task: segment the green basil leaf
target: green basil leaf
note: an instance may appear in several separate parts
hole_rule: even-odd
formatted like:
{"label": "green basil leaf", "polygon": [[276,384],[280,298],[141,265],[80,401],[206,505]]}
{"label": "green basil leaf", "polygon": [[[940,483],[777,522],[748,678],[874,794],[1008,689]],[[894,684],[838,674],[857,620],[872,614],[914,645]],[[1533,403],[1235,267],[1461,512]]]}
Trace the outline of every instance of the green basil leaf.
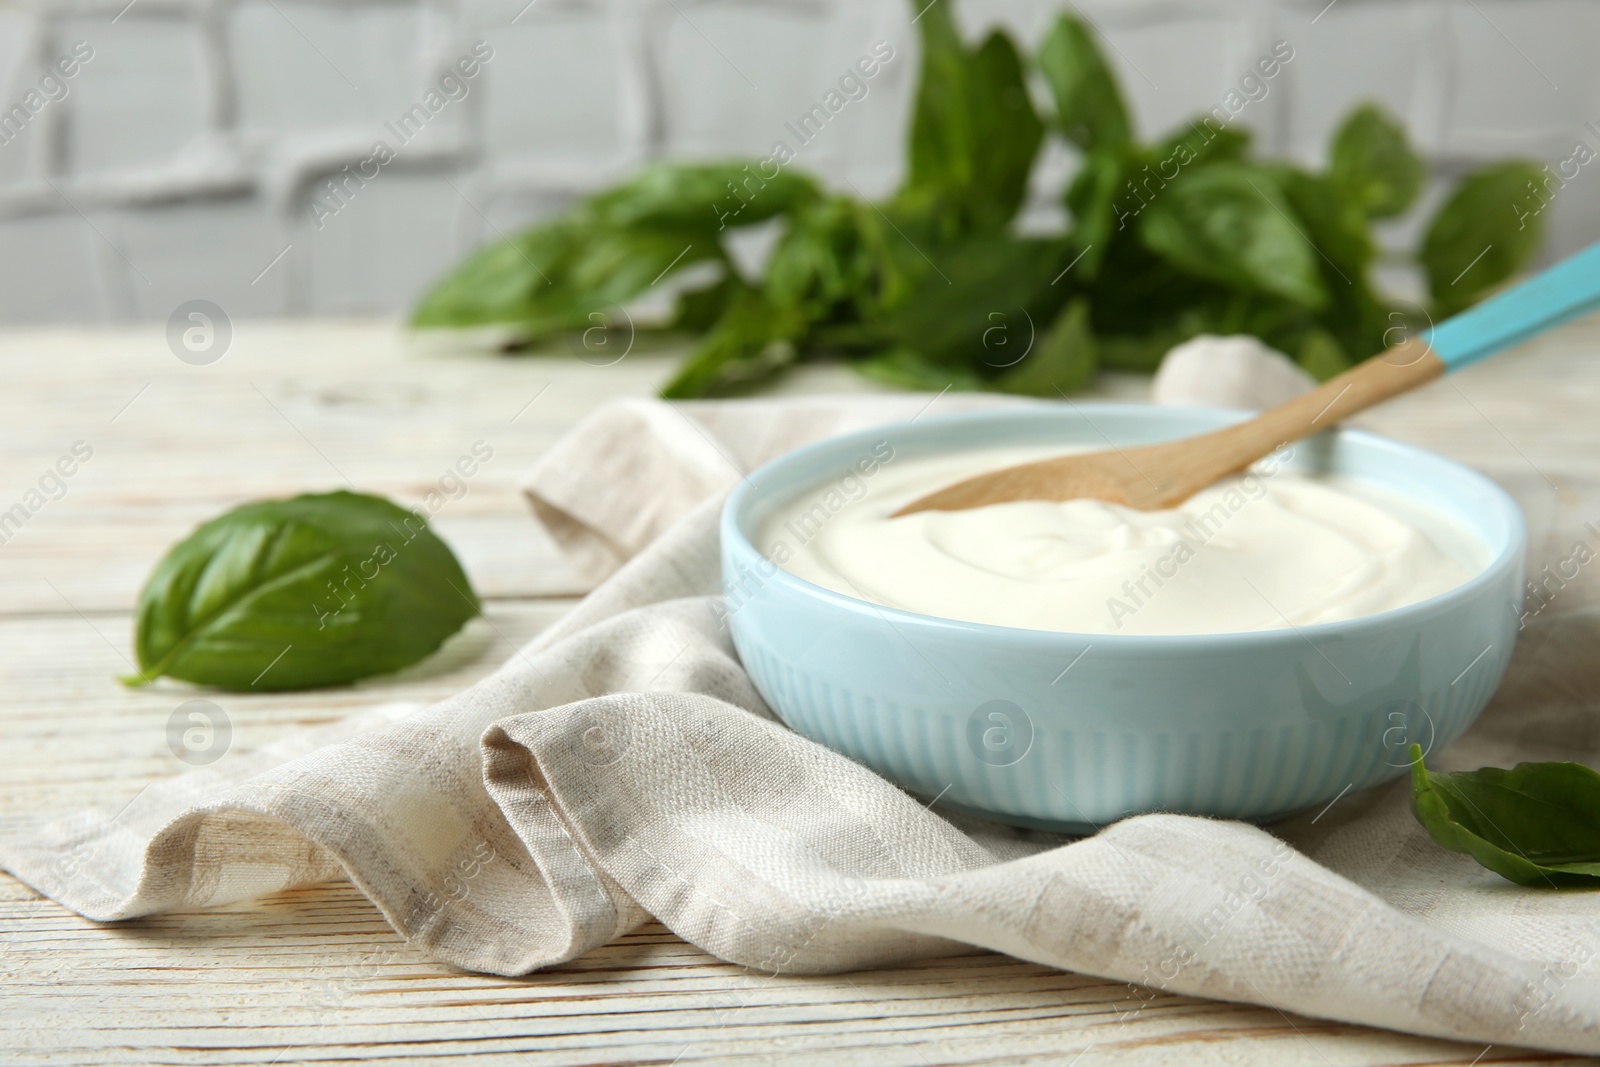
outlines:
{"label": "green basil leaf", "polygon": [[342,684],[406,667],[433,652],[481,608],[456,558],[419,515],[376,497],[341,491],[245,504],[205,523],[166,553],[139,596],[135,644],[140,670],[129,684],[142,684],[163,676],[227,689],[284,690]]}
{"label": "green basil leaf", "polygon": [[1297,352],[1308,329],[1312,329],[1315,319],[1303,307],[1274,296],[1257,294],[1235,294],[1230,300],[1201,305],[1179,320],[1206,324],[1195,332],[1223,334],[1251,334],[1277,350],[1284,352]]}
{"label": "green basil leaf", "polygon": [[704,260],[727,260],[719,238],[725,228],[754,224],[794,209],[819,197],[815,181],[790,169],[775,170],[758,161],[731,161],[696,165],[660,163],[648,167],[631,180],[584,201],[560,218],[482,247],[432,287],[416,308],[411,325],[422,328],[506,323],[520,325],[533,337],[589,327],[591,313],[629,301],[663,278]]}
{"label": "green basil leaf", "polygon": [[775,376],[794,362],[797,352],[795,341],[800,325],[793,319],[787,320],[758,292],[745,287],[730,299],[722,316],[680,366],[674,377],[662,389],[660,395],[668,399],[689,399],[734,393]]}
{"label": "green basil leaf", "polygon": [[1170,167],[1187,168],[1221,162],[1244,160],[1252,141],[1251,131],[1246,128],[1220,127],[1207,116],[1202,116],[1171,132],[1162,140],[1144,150],[1145,154],[1158,164],[1171,161],[1157,167],[1158,172],[1170,174]]}
{"label": "green basil leaf", "polygon": [[[1164,295],[1152,285],[1118,290],[1123,307],[1114,309],[1115,316],[1101,316],[1105,304],[1098,286],[1092,293],[1101,365],[1107,369],[1152,372],[1170,348],[1199,334],[1250,334],[1283,352],[1297,352],[1307,331],[1316,325],[1316,317],[1302,306],[1271,295],[1206,286],[1186,290],[1174,282],[1172,295]],[[1141,321],[1138,315],[1137,293],[1145,293],[1146,311]]]}
{"label": "green basil leaf", "polygon": [[1100,336],[1096,342],[1100,364],[1106,369],[1142,373],[1152,373],[1157,369],[1168,351],[1191,336],[1182,331],[1168,330],[1143,335],[1127,334]]}
{"label": "green basil leaf", "polygon": [[1317,263],[1318,254],[1290,214],[1291,207],[1269,170],[1225,161],[1185,173],[1157,192],[1139,216],[1139,234],[1145,245],[1183,270],[1233,287],[1272,294],[1315,310],[1328,301]]}
{"label": "green basil leaf", "polygon": [[713,228],[617,227],[578,215],[484,247],[429,291],[414,314],[412,324],[418,327],[455,327],[488,323],[520,324],[533,337],[589,327],[591,313],[628,302],[661,278],[699,262],[725,258]]}
{"label": "green basil leaf", "polygon": [[946,239],[976,231],[999,229],[1011,220],[1022,202],[1032,165],[1043,136],[1043,125],[1030,102],[1020,57],[1012,41],[1001,32],[992,33],[978,49],[969,51],[961,44],[948,3],[926,7],[917,21],[923,52],[908,145],[908,177],[896,200],[901,212],[936,223]]}
{"label": "green basil leaf", "polygon": [[[1319,323],[1342,352],[1340,360],[1364,358],[1383,349],[1399,334],[1389,334],[1396,321],[1373,291],[1369,274],[1377,253],[1369,232],[1369,220],[1357,201],[1327,177],[1310,174],[1298,168],[1280,166],[1274,168],[1295,215],[1318,255],[1317,263],[1329,301],[1319,313]],[[1336,364],[1321,360],[1317,365],[1325,371]],[[1321,378],[1321,370],[1311,370]]]}
{"label": "green basil leaf", "polygon": [[1471,855],[1481,865],[1518,884],[1533,887],[1600,887],[1600,774],[1585,765],[1568,762],[1522,763],[1510,770],[1491,768],[1457,774],[1426,771],[1420,746],[1410,746],[1412,780],[1411,803],[1415,817],[1441,847]]}
{"label": "green basil leaf", "polygon": [[1034,334],[1052,320],[1071,294],[1066,285],[1051,285],[1071,260],[1061,240],[1023,239],[1000,235],[980,235],[949,245],[926,245],[927,254],[937,265],[937,271],[929,269],[912,292],[886,315],[884,320],[901,346],[917,351],[930,362],[950,368],[965,368],[984,378],[996,377],[1014,361],[1012,343]]}
{"label": "green basil leaf", "polygon": [[568,260],[565,275],[550,291],[565,300],[565,307],[549,307],[548,319],[584,325],[588,313],[602,307],[619,305],[634,298],[657,281],[698,262],[723,259],[722,246],[709,230],[671,229],[638,226],[627,228],[595,227]]}
{"label": "green basil leaf", "polygon": [[827,322],[815,324],[807,333],[807,347],[821,354],[835,355],[848,359],[866,358],[878,354],[894,344],[895,339],[882,322]]}
{"label": "green basil leaf", "polygon": [[1419,256],[1429,276],[1430,292],[1440,318],[1462,311],[1529,262],[1543,235],[1543,216],[1531,191],[1545,177],[1539,167],[1527,162],[1513,161],[1487,166],[1463,178],[1430,221]]}
{"label": "green basil leaf", "polygon": [[[1138,237],[1136,220],[1130,219],[1125,231],[1114,231],[1101,269],[1088,288],[1097,336],[1103,340],[1109,335],[1142,335],[1174,328],[1177,318],[1197,305],[1221,297],[1233,298],[1233,292],[1210,280],[1197,277],[1150,251]],[[1063,280],[1063,284],[1074,279],[1079,268],[1074,267]]]}
{"label": "green basil leaf", "polygon": [[1331,181],[1296,168],[1279,166],[1270,168],[1287,199],[1293,215],[1318,254],[1318,267],[1323,270],[1330,292],[1340,284],[1348,286],[1363,278],[1375,255],[1375,249],[1369,234],[1367,218],[1357,201]]}
{"label": "green basil leaf", "polygon": [[1120,154],[1108,151],[1094,151],[1085,157],[1065,193],[1064,201],[1072,217],[1072,228],[1068,238],[1075,256],[1074,271],[1079,278],[1090,281],[1096,277],[1113,241],[1130,229],[1129,211],[1125,206],[1119,209],[1118,200],[1126,197],[1123,159]]}
{"label": "green basil leaf", "polygon": [[1299,348],[1296,358],[1297,364],[1319,381],[1325,381],[1350,368],[1352,364],[1335,338],[1325,330],[1313,329],[1307,333]]}
{"label": "green basil leaf", "polygon": [[749,287],[734,273],[729,271],[712,284],[680,292],[676,298],[673,317],[665,329],[693,333],[702,333],[711,328],[721,317],[736,294]]}
{"label": "green basil leaf", "polygon": [[1033,107],[1027,87],[1023,63],[1015,44],[1003,32],[993,31],[971,57],[971,107],[978,136],[975,142],[977,166],[972,189],[974,213],[979,223],[1001,227],[1012,219],[1023,202],[1034,161],[1043,138],[1044,127]]}
{"label": "green basil leaf", "polygon": [[1058,314],[1048,330],[1021,361],[995,381],[994,387],[1001,391],[1036,396],[1053,397],[1078,391],[1092,382],[1098,369],[1098,349],[1091,326],[1088,300],[1079,297]]}
{"label": "green basil leaf", "polygon": [[701,164],[663,162],[650,165],[627,182],[588,199],[584,209],[603,225],[618,228],[640,227],[701,230],[719,232],[726,227],[751,225],[782,214],[820,195],[815,181],[805,174],[764,161],[736,160]]}
{"label": "green basil leaf", "polygon": [[1157,144],[1138,148],[1125,146],[1112,150],[1089,151],[1066,190],[1065,203],[1074,220],[1070,239],[1076,250],[1084,254],[1074,268],[1076,276],[1092,281],[1114,246],[1133,236],[1135,222],[1153,195],[1181,175],[1213,163],[1241,159],[1250,142],[1250,132],[1196,125],[1181,128]]}
{"label": "green basil leaf", "polygon": [[924,186],[964,184],[971,179],[969,151],[976,138],[966,97],[968,76],[966,54],[954,21],[951,3],[931,4],[919,19],[919,37],[922,51],[917,86],[910,123],[907,150],[910,186]]}
{"label": "green basil leaf", "polygon": [[769,259],[763,291],[772,305],[797,311],[809,321],[822,321],[837,311],[849,317],[857,317],[854,304],[870,301],[884,267],[874,242],[863,226],[860,205],[846,198],[832,198],[797,213]]}
{"label": "green basil leaf", "polygon": [[984,379],[967,369],[935,363],[918,351],[903,347],[887,349],[854,363],[855,369],[865,377],[896,387],[920,391],[934,392],[950,389],[969,392],[985,390],[989,385]]}
{"label": "green basil leaf", "polygon": [[1132,140],[1132,128],[1119,87],[1087,25],[1075,17],[1063,13],[1038,47],[1037,63],[1051,89],[1055,101],[1057,126],[1066,137],[1085,150],[1122,148]]}
{"label": "green basil leaf", "polygon": [[1376,105],[1367,104],[1353,110],[1336,131],[1331,146],[1328,179],[1344,191],[1357,208],[1371,218],[1387,218],[1401,214],[1411,205],[1421,188],[1426,175],[1425,163],[1411,151],[1403,126]]}
{"label": "green basil leaf", "polygon": [[410,323],[417,328],[454,328],[487,324],[527,322],[531,310],[544,304],[564,302],[552,280],[563,277],[569,260],[582,241],[581,228],[570,219],[565,218],[527,230],[514,237],[485,244],[435,284],[420,301]]}

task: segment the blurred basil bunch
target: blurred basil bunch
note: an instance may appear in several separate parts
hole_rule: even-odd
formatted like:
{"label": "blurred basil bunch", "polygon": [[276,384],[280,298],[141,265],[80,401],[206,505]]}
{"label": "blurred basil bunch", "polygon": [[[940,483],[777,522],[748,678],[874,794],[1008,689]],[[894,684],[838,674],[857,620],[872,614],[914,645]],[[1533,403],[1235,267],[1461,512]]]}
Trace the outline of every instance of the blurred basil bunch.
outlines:
{"label": "blurred basil bunch", "polygon": [[[1199,333],[1253,333],[1323,379],[1384,347],[1420,315],[1387,304],[1371,287],[1372,222],[1406,213],[1424,183],[1425,169],[1395,121],[1373,105],[1355,109],[1335,131],[1325,172],[1249,157],[1250,135],[1205,116],[1154,142],[1137,141],[1121,92],[1087,26],[1061,15],[1032,60],[1052,96],[1053,110],[1038,111],[1026,85],[1027,64],[1010,37],[997,30],[972,48],[955,31],[951,0],[933,6],[914,0],[922,46],[920,79],[909,129],[906,183],[888,202],[876,204],[828,192],[810,177],[769,160],[652,165],[631,181],[582,201],[564,216],[478,250],[437,285],[414,312],[417,328],[509,323],[530,343],[564,335],[604,342],[623,306],[671,274],[708,261],[720,269],[715,281],[681,294],[667,331],[692,332],[699,340],[662,395],[681,398],[733,392],[807,358],[845,358],[871,376],[911,387],[982,389],[1041,395],[1080,389],[1099,368],[1151,370],[1170,346]],[[1417,257],[1427,276],[1435,319],[1465,308],[1525,264],[1538,243],[1540,220],[1514,209],[1543,174],[1528,161],[1487,165],[1461,180],[1429,221]],[[1019,236],[1013,228],[1037,153],[1050,135],[1076,147],[1082,162],[1062,195],[1071,227],[1056,237]],[[736,267],[723,240],[731,229],[782,218],[782,232],[759,278]]]}

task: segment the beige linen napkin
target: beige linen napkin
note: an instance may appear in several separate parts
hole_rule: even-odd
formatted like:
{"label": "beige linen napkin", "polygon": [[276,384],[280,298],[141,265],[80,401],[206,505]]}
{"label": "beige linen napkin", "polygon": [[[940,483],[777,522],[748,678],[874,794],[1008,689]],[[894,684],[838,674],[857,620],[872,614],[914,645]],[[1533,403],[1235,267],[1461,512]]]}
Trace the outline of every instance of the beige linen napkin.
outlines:
{"label": "beige linen napkin", "polygon": [[[1441,1037],[1600,1053],[1600,894],[1523,890],[1432,844],[1407,813],[1404,783],[1343,797],[1327,809],[1270,828],[1178,815],[1137,816],[1076,842],[952,816],[782,727],[754,690],[717,619],[719,500],[748,467],[800,443],[869,424],[917,417],[929,397],[682,405],[636,402],[604,408],[553,449],[527,484],[537,514],[600,586],[568,615],[481,683],[430,709],[386,709],[160,784],[122,808],[58,819],[26,838],[0,843],[3,866],[45,894],[102,921],[233,900],[343,874],[370,896],[400,934],[459,967],[513,975],[574,958],[653,916],[709,953],[771,974],[836,972],[974,947],[1170,990]],[[1448,768],[1561,757],[1600,763],[1596,702],[1600,609],[1582,575],[1530,619],[1509,676],[1481,723],[1436,762]],[[1533,571],[1597,539],[1582,523],[1600,516],[1600,487],[1560,487],[1518,474],[1503,475],[1534,523]],[[939,411],[989,401],[945,396]]]}

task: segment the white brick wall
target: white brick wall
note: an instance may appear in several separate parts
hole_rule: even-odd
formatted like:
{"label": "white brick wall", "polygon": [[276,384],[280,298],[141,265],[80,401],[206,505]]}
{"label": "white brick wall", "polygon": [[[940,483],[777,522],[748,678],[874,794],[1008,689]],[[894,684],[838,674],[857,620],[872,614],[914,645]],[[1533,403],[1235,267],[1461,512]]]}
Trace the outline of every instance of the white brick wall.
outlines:
{"label": "white brick wall", "polygon": [[[764,153],[873,41],[887,39],[897,52],[869,90],[799,154],[800,165],[874,196],[894,188],[917,56],[908,0],[135,0],[44,0],[25,6],[0,3],[0,110],[22,103],[52,62],[83,40],[95,55],[0,151],[0,323],[163,319],[184,300],[210,298],[236,316],[383,311],[404,308],[431,278],[471,246],[549,213],[653,156]],[[1205,0],[1086,0],[1078,6],[1110,40],[1115,65],[1147,135],[1214,105],[1274,40],[1288,39],[1298,52],[1267,96],[1243,113],[1266,151],[1317,162],[1332,123],[1355,101],[1377,97],[1401,115],[1443,178],[1476,160],[1514,153],[1552,162],[1566,155],[1588,120],[1600,121],[1600,5],[1583,0]],[[329,177],[360,164],[393,124],[481,39],[495,49],[465,98],[450,103],[371,180],[350,184],[347,206],[316,224],[311,199]],[[1600,238],[1600,172],[1585,172],[1557,199],[1550,222],[1553,256]],[[961,0],[960,16],[970,34],[1000,23],[1031,43],[1061,5],[1047,0]],[[1074,160],[1060,148],[1041,159],[1035,220],[1059,215],[1049,198]],[[1401,225],[1387,239],[1410,242],[1415,233]]]}

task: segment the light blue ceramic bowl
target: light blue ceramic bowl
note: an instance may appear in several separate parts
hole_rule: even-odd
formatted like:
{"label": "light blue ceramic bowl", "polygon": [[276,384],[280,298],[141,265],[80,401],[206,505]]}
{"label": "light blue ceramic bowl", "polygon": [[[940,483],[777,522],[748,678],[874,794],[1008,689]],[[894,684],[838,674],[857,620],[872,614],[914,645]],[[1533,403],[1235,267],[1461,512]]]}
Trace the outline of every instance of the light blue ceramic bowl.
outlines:
{"label": "light blue ceramic bowl", "polygon": [[720,526],[728,624],[742,661],[766,700],[789,727],[942,804],[1018,825],[1078,832],[1138,812],[1171,811],[1265,821],[1404,774],[1409,742],[1438,750],[1455,738],[1478,716],[1502,677],[1517,634],[1526,535],[1519,509],[1503,491],[1477,473],[1430,453],[1363,432],[1338,431],[1298,444],[1289,469],[1346,473],[1394,489],[1455,517],[1485,544],[1490,563],[1468,583],[1426,601],[1351,621],[1264,632],[1185,636],[1075,635],[949,620],[881,607],[816,586],[781,570],[754,546],[765,520],[780,506],[804,493],[825,494],[861,461],[892,447],[894,459],[974,448],[1025,444],[1132,445],[1191,435],[1247,417],[1241,412],[1128,405],[1044,406],[934,418],[842,436],[791,453],[755,471],[728,501]]}

